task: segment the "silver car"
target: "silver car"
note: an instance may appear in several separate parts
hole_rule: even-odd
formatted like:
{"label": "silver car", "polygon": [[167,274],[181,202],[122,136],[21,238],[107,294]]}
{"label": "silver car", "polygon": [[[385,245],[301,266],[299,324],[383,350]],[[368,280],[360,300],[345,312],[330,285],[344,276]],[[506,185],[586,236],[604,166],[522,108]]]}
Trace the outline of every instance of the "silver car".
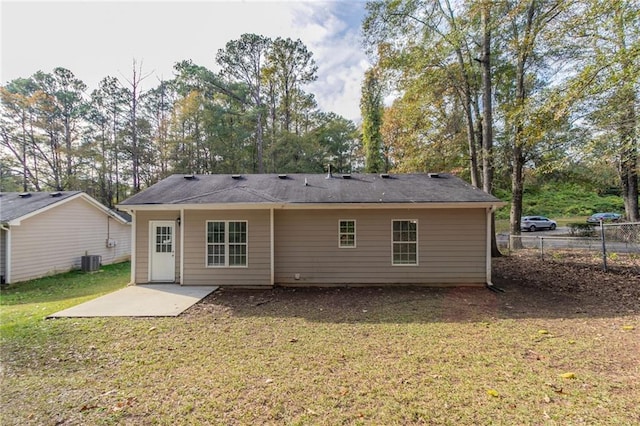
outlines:
{"label": "silver car", "polygon": [[556,222],[547,218],[543,216],[526,216],[521,218],[521,230],[526,231],[534,232],[537,230],[549,229],[550,230],[555,230],[557,226]]}

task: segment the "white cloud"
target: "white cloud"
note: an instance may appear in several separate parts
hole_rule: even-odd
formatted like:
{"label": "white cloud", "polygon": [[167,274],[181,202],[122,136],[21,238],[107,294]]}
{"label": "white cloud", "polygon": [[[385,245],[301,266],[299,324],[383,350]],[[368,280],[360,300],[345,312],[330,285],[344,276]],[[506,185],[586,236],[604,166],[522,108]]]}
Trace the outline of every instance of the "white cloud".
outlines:
{"label": "white cloud", "polygon": [[228,41],[239,38],[242,33],[255,33],[270,37],[300,38],[314,54],[318,67],[318,80],[307,88],[316,95],[320,109],[338,113],[350,119],[359,120],[360,83],[364,72],[369,65],[359,41],[360,25],[365,3],[350,1],[206,1],[184,2],[155,1],[67,2],[52,1],[36,2],[3,1],[1,9],[2,64],[0,77],[3,84],[18,77],[28,77],[39,70],[50,72],[57,66],[68,68],[92,90],[104,76],[110,75],[121,78],[131,75],[133,58],[143,65],[143,72],[153,72],[155,76],[144,81],[145,86],[154,86],[159,78],[172,78],[174,63],[188,58],[199,64],[214,70],[216,54]]}

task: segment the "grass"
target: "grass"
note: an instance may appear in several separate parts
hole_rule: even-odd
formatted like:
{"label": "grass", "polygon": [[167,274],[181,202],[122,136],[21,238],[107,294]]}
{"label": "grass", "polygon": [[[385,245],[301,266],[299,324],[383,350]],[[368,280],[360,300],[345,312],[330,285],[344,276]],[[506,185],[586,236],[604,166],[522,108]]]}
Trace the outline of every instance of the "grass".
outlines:
{"label": "grass", "polygon": [[3,338],[18,336],[26,329],[36,326],[46,316],[126,286],[129,281],[130,262],[128,262],[102,267],[98,272],[86,273],[77,270],[66,273],[16,284],[2,290],[0,301],[0,333]]}
{"label": "grass", "polygon": [[[429,424],[637,424],[640,420],[636,405],[640,391],[638,315],[617,315],[594,317],[568,312],[564,315],[541,312],[515,300],[480,289],[343,289],[321,290],[223,291],[177,318],[103,318],[43,320],[44,315],[122,286],[128,277],[125,264],[91,276],[70,274],[23,284],[2,293],[2,424],[133,424],[288,424],[292,425]],[[563,373],[574,373],[575,378],[561,378]]]}
{"label": "grass", "polygon": [[[565,182],[555,182],[551,184],[537,185],[527,184],[523,195],[522,216],[533,215],[539,215],[546,216],[559,221],[559,226],[565,226],[569,222],[583,223],[592,214],[598,212],[613,212],[624,213],[624,204],[621,196],[608,194],[599,195],[593,188]],[[510,206],[508,205],[496,211],[496,227],[499,232],[507,232],[510,210]],[[495,195],[502,200],[509,203],[511,198],[510,190],[496,190]]]}

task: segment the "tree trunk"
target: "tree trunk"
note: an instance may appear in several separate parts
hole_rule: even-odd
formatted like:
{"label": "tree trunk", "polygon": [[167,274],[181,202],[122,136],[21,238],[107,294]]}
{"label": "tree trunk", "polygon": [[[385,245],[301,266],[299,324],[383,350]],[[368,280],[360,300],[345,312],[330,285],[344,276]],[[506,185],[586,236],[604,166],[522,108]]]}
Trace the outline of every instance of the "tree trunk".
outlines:
{"label": "tree trunk", "polygon": [[[484,1],[482,11],[483,42],[482,46],[483,52],[482,62],[483,106],[483,144],[482,148],[483,158],[483,189],[491,195],[493,187],[493,175],[494,171],[493,158],[492,93],[491,52],[490,11],[491,3],[488,1]],[[495,232],[495,213],[492,213],[491,248],[491,253],[492,257],[500,257],[502,255],[498,248]]]}
{"label": "tree trunk", "polygon": [[621,143],[620,173],[625,211],[627,219],[633,222],[640,222],[640,215],[638,197],[638,141],[636,131],[637,126],[636,103],[636,91],[634,82],[634,64],[628,52],[625,29],[625,21],[620,10],[616,9],[616,15],[615,19],[617,40],[621,53],[623,74],[625,75],[621,91],[620,108],[623,112],[621,122],[619,126],[619,132]]}
{"label": "tree trunk", "polygon": [[74,184],[72,179],[73,171],[73,164],[72,141],[71,126],[69,114],[68,112],[65,112],[64,122],[65,134],[66,161],[66,173],[64,185],[64,189],[70,189]]}
{"label": "tree trunk", "polygon": [[[524,158],[522,153],[522,149],[516,135],[516,142],[513,148],[512,161],[512,199],[510,211],[510,234],[516,238],[511,238],[510,245],[513,249],[520,249],[523,247],[521,238],[517,238],[521,233],[521,223],[524,182],[523,176],[524,162]],[[522,132],[522,129],[518,129],[516,133]]]}
{"label": "tree trunk", "polygon": [[257,133],[256,137],[257,149],[257,153],[258,173],[260,174],[264,173],[263,150],[263,134],[262,111],[262,106],[258,104],[257,123],[257,127],[256,129]]}
{"label": "tree trunk", "polygon": [[[523,111],[527,94],[525,83],[527,61],[529,57],[529,50],[532,49],[533,41],[531,35],[535,10],[535,2],[531,2],[527,11],[527,19],[523,37],[518,55],[516,70],[516,96],[515,131],[513,144],[512,161],[512,197],[510,213],[510,234],[518,236],[521,234],[521,222],[524,182],[524,175],[523,171],[524,167],[525,159],[523,151],[524,141],[524,136]],[[512,247],[517,249],[522,247],[522,242],[520,238],[515,238],[512,242]]]}
{"label": "tree trunk", "polygon": [[463,55],[461,50],[457,47],[456,54],[458,64],[461,69],[462,76],[464,81],[462,90],[465,113],[465,119],[467,130],[467,139],[469,154],[469,162],[471,182],[474,187],[479,188],[480,183],[477,154],[476,146],[477,142],[475,136],[474,121],[473,117],[472,104],[471,89],[469,81],[470,78],[468,74],[465,70],[465,65]]}
{"label": "tree trunk", "polygon": [[635,127],[636,119],[635,115],[634,104],[630,103],[627,107],[627,112],[624,117],[620,132],[622,141],[621,142],[622,147],[621,154],[620,172],[622,187],[622,194],[624,202],[626,216],[629,221],[636,222],[640,221],[638,198],[638,177],[637,173],[638,167],[638,155],[637,142],[635,132]]}

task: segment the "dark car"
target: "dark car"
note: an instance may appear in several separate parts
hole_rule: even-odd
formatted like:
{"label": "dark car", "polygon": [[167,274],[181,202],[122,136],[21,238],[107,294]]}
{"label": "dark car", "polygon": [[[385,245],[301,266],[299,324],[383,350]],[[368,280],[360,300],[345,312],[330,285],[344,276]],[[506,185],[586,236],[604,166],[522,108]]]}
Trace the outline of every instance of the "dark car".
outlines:
{"label": "dark car", "polygon": [[594,214],[587,219],[587,222],[593,224],[598,224],[601,222],[617,222],[621,220],[622,216],[621,214],[606,212],[608,213],[598,213]]}
{"label": "dark car", "polygon": [[549,229],[550,230],[555,230],[557,226],[556,222],[547,218],[543,216],[525,216],[521,218],[521,230],[529,231],[533,232],[537,230]]}

